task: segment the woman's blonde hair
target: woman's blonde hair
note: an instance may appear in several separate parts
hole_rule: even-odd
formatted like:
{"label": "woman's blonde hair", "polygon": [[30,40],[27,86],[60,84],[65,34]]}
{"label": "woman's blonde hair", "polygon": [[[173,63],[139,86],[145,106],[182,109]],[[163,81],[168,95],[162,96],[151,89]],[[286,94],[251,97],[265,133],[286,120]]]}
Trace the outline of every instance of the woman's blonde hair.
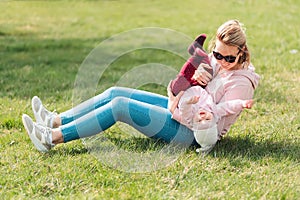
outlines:
{"label": "woman's blonde hair", "polygon": [[217,30],[216,35],[211,41],[209,46],[209,50],[211,51],[215,48],[216,42],[217,39],[224,43],[225,45],[238,47],[239,51],[239,54],[241,51],[242,55],[239,57],[238,64],[241,66],[237,68],[246,68],[249,66],[250,62],[250,53],[246,42],[246,38],[245,29],[242,23],[241,23],[237,20],[230,20],[222,24]]}

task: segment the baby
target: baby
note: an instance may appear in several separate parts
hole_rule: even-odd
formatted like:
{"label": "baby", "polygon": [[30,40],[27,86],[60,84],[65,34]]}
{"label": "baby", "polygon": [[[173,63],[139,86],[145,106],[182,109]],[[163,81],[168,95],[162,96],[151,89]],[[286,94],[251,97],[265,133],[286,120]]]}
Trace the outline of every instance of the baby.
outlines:
{"label": "baby", "polygon": [[197,143],[202,147],[196,151],[209,152],[214,146],[219,139],[217,127],[217,123],[221,117],[239,112],[246,108],[250,109],[253,105],[253,100],[239,100],[241,99],[227,101],[217,104],[215,104],[211,96],[207,92],[206,90],[199,86],[194,86],[189,88],[184,92],[179,101],[178,106],[173,113],[172,118],[191,129],[194,133],[195,138]]}

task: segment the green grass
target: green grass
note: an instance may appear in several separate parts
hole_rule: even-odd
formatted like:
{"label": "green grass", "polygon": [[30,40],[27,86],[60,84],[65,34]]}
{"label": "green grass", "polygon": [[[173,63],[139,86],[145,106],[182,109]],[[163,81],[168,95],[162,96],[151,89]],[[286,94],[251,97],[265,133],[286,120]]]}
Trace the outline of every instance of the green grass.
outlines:
{"label": "green grass", "polygon": [[[177,0],[147,1],[131,0],[127,1],[0,1],[0,171],[0,199],[182,199],[300,199],[300,193],[300,105],[300,47],[299,1],[295,0],[282,1],[278,0],[247,1],[237,0],[223,1],[219,0],[207,1],[192,0],[182,1]],[[81,140],[75,141],[55,147],[50,153],[42,154],[35,150],[24,130],[21,120],[22,113],[27,113],[32,116],[30,100],[35,95],[39,95],[49,109],[61,112],[72,107],[72,97],[76,75],[81,64],[90,52],[102,41],[121,32],[143,27],[158,27],[167,28],[183,33],[192,38],[204,31],[210,38],[222,22],[235,17],[247,26],[248,41],[252,54],[252,60],[262,78],[255,94],[256,104],[253,109],[245,111],[227,135],[208,156],[202,158],[191,148],[179,156],[176,162],[165,168],[147,173],[128,173],[114,169],[100,162],[88,150]],[[97,90],[99,92],[115,84],[125,72],[138,65],[151,62],[165,63],[179,70],[184,60],[167,52],[148,49],[132,52],[117,59],[105,73],[99,83]],[[105,133],[115,144],[132,151],[148,153],[147,149],[161,148],[162,144],[143,138],[135,138],[127,139],[116,125]],[[149,83],[141,88],[165,95],[165,87]],[[289,52],[293,49],[297,49],[299,53],[293,54]]]}

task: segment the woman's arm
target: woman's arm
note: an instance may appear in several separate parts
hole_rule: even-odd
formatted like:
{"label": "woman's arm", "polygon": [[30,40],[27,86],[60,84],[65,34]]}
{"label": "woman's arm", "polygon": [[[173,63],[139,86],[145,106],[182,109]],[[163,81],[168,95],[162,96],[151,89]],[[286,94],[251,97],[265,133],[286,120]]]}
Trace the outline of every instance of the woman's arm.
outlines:
{"label": "woman's arm", "polygon": [[169,82],[169,84],[167,88],[167,93],[169,98],[168,99],[168,107],[169,111],[173,114],[175,110],[178,106],[179,101],[184,92],[182,91],[176,96],[174,96],[171,90],[171,82]]}

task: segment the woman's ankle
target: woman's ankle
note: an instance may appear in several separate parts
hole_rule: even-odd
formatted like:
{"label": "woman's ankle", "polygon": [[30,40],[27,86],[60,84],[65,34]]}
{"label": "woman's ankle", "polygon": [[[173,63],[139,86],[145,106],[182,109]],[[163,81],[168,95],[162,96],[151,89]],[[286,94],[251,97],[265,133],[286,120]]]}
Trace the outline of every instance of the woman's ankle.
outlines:
{"label": "woman's ankle", "polygon": [[63,143],[64,143],[64,141],[62,133],[60,129],[58,128],[54,128],[56,129],[52,129],[52,143],[56,145],[56,144]]}
{"label": "woman's ankle", "polygon": [[59,115],[55,115],[57,116],[53,119],[53,128],[57,128],[62,125],[61,119]]}

